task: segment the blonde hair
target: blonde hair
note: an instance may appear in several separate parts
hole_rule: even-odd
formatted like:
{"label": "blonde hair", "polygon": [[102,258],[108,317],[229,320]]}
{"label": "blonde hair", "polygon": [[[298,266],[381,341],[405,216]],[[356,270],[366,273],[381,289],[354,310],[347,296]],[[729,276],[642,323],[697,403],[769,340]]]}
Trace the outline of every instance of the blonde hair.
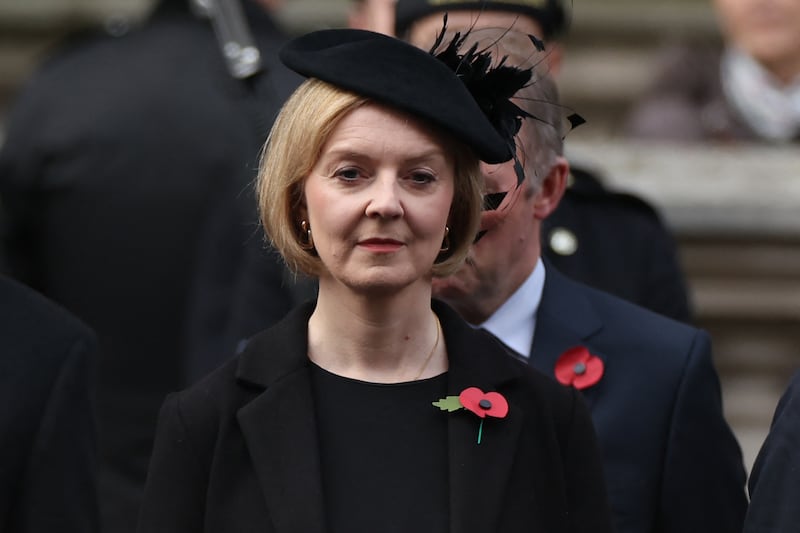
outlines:
{"label": "blonde hair", "polygon": [[[305,81],[287,100],[276,119],[264,148],[259,167],[256,190],[261,220],[268,238],[281,255],[292,272],[318,276],[326,269],[314,251],[302,248],[307,236],[300,226],[300,213],[303,203],[303,184],[319,158],[323,147],[339,121],[349,112],[369,102],[369,99],[338,88],[325,82],[313,78]],[[479,168],[479,161],[472,150],[447,135],[446,139],[452,139],[450,148],[453,152],[455,164],[454,196],[448,220],[450,248],[441,254],[432,268],[433,275],[445,276],[457,271],[465,257],[478,229],[482,197],[483,180]]]}

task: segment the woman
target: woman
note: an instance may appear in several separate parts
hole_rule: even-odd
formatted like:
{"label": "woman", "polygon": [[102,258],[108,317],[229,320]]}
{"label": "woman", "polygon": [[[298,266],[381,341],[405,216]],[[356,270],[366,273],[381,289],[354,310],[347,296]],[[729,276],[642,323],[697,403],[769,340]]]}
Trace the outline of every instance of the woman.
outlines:
{"label": "woman", "polygon": [[[492,336],[469,328],[450,308],[431,300],[431,278],[457,269],[476,233],[481,203],[478,159],[496,163],[512,159],[513,136],[524,113],[507,99],[530,79],[530,72],[509,68],[487,69],[488,54],[458,52],[462,41],[454,40],[438,58],[392,38],[356,30],[329,30],[300,37],[285,48],[280,57],[291,69],[310,77],[287,101],[270,134],[259,174],[259,201],[266,232],[291,268],[319,277],[319,299],[293,311],[281,323],[253,338],[242,354],[191,389],[169,397],[163,406],[138,531],[374,532],[609,531],[608,512],[590,418],[574,391],[559,387],[509,356]],[[465,82],[494,88],[481,102],[494,113],[484,115]]]}

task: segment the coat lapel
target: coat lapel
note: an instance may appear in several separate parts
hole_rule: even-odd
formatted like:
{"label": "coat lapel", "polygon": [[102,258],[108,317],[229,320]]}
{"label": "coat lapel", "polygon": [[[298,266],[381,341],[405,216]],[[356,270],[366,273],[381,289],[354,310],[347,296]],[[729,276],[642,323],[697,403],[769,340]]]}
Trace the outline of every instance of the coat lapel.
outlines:
{"label": "coat lapel", "polygon": [[[294,310],[284,322],[252,340],[241,356],[237,376],[246,385],[264,388],[263,392],[239,410],[238,418],[276,533],[325,533],[325,522],[317,430],[307,358],[307,318],[313,310],[313,304]],[[506,492],[511,480],[525,414],[519,406],[511,403],[507,417],[502,419],[485,419],[481,444],[477,444],[480,418],[465,410],[442,414],[448,417],[448,432],[451,533],[469,533],[495,530],[504,508]],[[441,321],[450,358],[448,377],[448,394],[457,395],[465,388],[475,386],[486,392],[500,390],[519,378],[521,371],[516,361],[509,357],[498,362],[497,353],[503,347],[491,335],[471,329],[448,306],[435,302],[433,307]]]}
{"label": "coat lapel", "polygon": [[[604,354],[592,348],[590,339],[603,328],[603,323],[579,286],[565,277],[550,264],[546,262],[546,272],[545,283],[541,301],[537,312],[536,325],[530,360],[531,365],[544,374],[554,378],[554,369],[559,356],[569,349],[581,345],[586,346],[592,354],[601,358],[606,366],[607,360]],[[583,390],[585,400],[592,405],[598,384]]]}
{"label": "coat lapel", "polygon": [[314,304],[303,306],[291,313],[285,322],[252,340],[241,357],[237,376],[240,380],[266,390],[238,411],[238,418],[276,533],[325,533],[325,522],[318,440],[307,356],[307,321]]}
{"label": "coat lapel", "polygon": [[[451,533],[495,531],[502,511],[523,424],[524,414],[518,406],[511,404],[506,418],[500,419],[487,418],[484,423],[481,445],[477,443],[480,418],[465,409],[448,414],[448,433]],[[502,349],[496,340],[483,332],[477,332],[462,322],[451,309],[437,303],[434,308],[442,323],[450,359],[448,378],[448,395],[459,395],[466,387],[480,387],[484,392],[497,391],[509,382],[518,378],[521,372],[510,356],[505,364],[497,361],[497,353]],[[495,358],[492,363],[488,364],[488,358]]]}

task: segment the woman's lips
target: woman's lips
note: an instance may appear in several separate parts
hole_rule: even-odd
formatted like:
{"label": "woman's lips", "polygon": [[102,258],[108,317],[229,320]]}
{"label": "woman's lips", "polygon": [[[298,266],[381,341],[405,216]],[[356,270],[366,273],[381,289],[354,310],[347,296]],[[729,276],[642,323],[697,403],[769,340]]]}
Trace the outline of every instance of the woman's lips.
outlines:
{"label": "woman's lips", "polygon": [[389,253],[394,252],[401,248],[404,244],[402,242],[392,239],[386,239],[375,238],[371,239],[366,239],[359,242],[358,246],[366,249],[372,252],[379,253]]}

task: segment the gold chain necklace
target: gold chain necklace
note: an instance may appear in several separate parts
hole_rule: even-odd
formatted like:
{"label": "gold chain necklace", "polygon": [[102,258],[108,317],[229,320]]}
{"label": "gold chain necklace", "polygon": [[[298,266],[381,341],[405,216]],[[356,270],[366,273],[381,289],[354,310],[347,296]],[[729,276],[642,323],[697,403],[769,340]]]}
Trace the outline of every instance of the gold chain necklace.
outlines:
{"label": "gold chain necklace", "polygon": [[419,379],[425,370],[428,366],[437,347],[439,342],[441,330],[441,325],[437,315],[434,312],[434,316],[436,321],[436,339],[434,344],[430,352],[427,356],[422,367],[419,372],[411,381],[415,381]]}

